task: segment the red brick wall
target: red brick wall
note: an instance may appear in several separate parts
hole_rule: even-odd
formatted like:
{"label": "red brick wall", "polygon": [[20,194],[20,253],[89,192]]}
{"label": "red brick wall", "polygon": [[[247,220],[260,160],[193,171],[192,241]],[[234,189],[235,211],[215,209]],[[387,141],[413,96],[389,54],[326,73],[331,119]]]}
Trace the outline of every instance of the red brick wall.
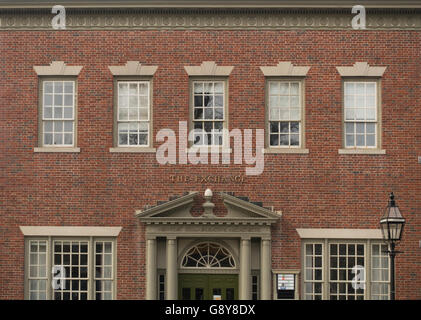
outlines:
{"label": "red brick wall", "polygon": [[[145,297],[145,247],[144,228],[133,215],[135,210],[190,190],[202,192],[208,187],[215,191],[231,191],[283,211],[282,222],[273,227],[273,268],[301,268],[300,243],[296,228],[376,228],[387,202],[388,193],[393,190],[407,224],[397,260],[397,298],[421,299],[421,256],[420,239],[421,189],[420,168],[416,158],[421,154],[421,71],[421,33],[414,31],[349,31],[38,31],[0,31],[0,299],[21,299],[24,293],[24,240],[18,225],[69,225],[124,226],[118,240],[118,299],[141,299]],[[177,132],[179,121],[187,121],[189,114],[188,77],[183,66],[200,65],[202,61],[214,61],[219,65],[235,66],[229,78],[229,128],[264,128],[264,77],[258,66],[274,66],[280,61],[290,61],[295,65],[311,66],[306,81],[305,138],[310,154],[265,154],[265,169],[262,175],[246,177],[243,184],[169,183],[171,174],[190,175],[216,174],[221,175],[244,174],[245,166],[191,165],[158,165],[154,153],[140,154],[109,153],[113,140],[113,78],[108,65],[123,65],[130,60],[159,66],[153,80],[153,105],[154,137],[159,129],[170,128]],[[367,61],[370,65],[387,66],[382,82],[382,142],[387,155],[338,155],[342,140],[342,123],[341,78],[335,66],[352,66],[357,61]],[[37,146],[37,130],[38,81],[33,65],[49,65],[53,60],[83,67],[78,79],[78,143],[81,153],[34,153],[33,148]]]}

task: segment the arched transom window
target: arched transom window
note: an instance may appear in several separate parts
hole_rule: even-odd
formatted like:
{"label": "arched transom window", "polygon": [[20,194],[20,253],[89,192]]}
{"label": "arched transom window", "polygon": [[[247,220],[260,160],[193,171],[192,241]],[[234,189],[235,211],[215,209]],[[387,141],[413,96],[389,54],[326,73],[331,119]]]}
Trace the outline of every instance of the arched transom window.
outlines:
{"label": "arched transom window", "polygon": [[233,255],[225,248],[219,244],[208,242],[204,242],[196,245],[189,249],[185,255],[182,260],[181,266],[184,268],[235,268],[235,261]]}

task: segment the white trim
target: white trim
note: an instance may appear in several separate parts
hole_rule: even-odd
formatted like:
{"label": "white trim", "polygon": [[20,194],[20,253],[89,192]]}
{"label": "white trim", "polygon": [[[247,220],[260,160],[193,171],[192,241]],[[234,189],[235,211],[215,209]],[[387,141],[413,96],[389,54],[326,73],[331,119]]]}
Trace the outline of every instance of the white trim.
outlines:
{"label": "white trim", "polygon": [[80,153],[80,148],[76,147],[68,147],[54,146],[51,146],[47,147],[36,147],[34,148],[34,152],[39,153]]}
{"label": "white trim", "polygon": [[217,66],[215,62],[213,61],[203,61],[201,65],[199,66],[184,66],[184,68],[189,76],[229,76],[232,71],[234,67],[232,66]]}
{"label": "white trim", "polygon": [[122,227],[94,227],[88,226],[84,227],[66,226],[19,226],[20,229],[24,236],[61,236],[84,237],[117,237],[122,229]]}
{"label": "white trim", "polygon": [[309,154],[309,149],[302,148],[286,147],[269,147],[261,150],[265,154]]}
{"label": "white trim", "polygon": [[115,76],[153,76],[158,68],[158,66],[146,66],[142,65],[139,61],[127,61],[127,63],[123,66],[108,66],[109,69],[111,73]]}
{"label": "white trim", "polygon": [[386,154],[386,150],[385,149],[369,148],[346,148],[342,149],[338,149],[338,154],[365,154],[370,155],[368,154],[378,155],[382,155]]}
{"label": "white trim", "polygon": [[78,76],[80,72],[83,67],[81,66],[66,66],[66,64],[62,61],[54,61],[49,65],[51,66],[35,66],[33,67],[38,76]]}
{"label": "white trim", "polygon": [[156,153],[157,148],[146,147],[138,146],[134,146],[130,147],[128,146],[126,147],[117,147],[109,148],[109,152],[112,153]]}
{"label": "white trim", "polygon": [[297,231],[301,239],[383,239],[382,234],[380,229],[345,229],[323,228],[298,228]]}
{"label": "white trim", "polygon": [[336,67],[337,70],[342,77],[382,77],[386,69],[386,67],[375,67],[369,66],[368,62],[357,62],[351,67]]}
{"label": "white trim", "polygon": [[280,61],[277,66],[261,66],[260,68],[263,73],[265,77],[272,76],[299,76],[301,77],[306,76],[310,68],[310,66],[295,66],[289,61]]}

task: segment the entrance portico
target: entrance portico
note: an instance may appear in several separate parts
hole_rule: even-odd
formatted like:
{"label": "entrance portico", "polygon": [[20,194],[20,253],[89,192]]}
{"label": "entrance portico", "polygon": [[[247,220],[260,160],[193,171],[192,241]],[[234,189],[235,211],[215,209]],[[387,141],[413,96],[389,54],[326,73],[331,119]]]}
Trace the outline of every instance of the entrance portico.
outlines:
{"label": "entrance portico", "polygon": [[[158,298],[158,270],[165,270],[165,298],[171,300],[184,297],[178,286],[180,276],[184,283],[192,282],[194,278],[187,275],[232,275],[229,280],[238,279],[238,298],[242,300],[251,299],[251,272],[257,272],[260,279],[260,299],[271,299],[271,225],[280,219],[281,214],[227,193],[219,193],[218,196],[222,201],[225,210],[217,215],[214,214],[214,204],[210,201],[213,193],[207,190],[205,197],[205,202],[200,205],[204,208],[204,214],[195,216],[191,212],[193,208],[200,206],[199,192],[191,192],[180,197],[150,208],[135,213],[137,217],[146,224],[146,239],[147,243],[146,252],[146,297],[153,300]],[[186,254],[195,244],[211,243],[214,248],[212,260],[208,259],[208,263],[186,264]],[[220,294],[221,298],[236,298],[234,283]],[[222,251],[232,256],[233,264],[215,263],[217,254],[222,259],[229,259],[221,256]],[[197,256],[192,255],[192,261],[206,260],[206,254],[197,252]],[[211,294],[204,293],[202,298],[212,299]],[[197,277],[198,281],[206,281],[206,277]],[[200,297],[200,289],[206,290],[204,284],[197,292]],[[194,295],[190,292],[190,298],[195,299]],[[188,290],[184,292],[186,298]],[[234,295],[230,294],[233,288]],[[218,246],[223,249],[216,249]]]}

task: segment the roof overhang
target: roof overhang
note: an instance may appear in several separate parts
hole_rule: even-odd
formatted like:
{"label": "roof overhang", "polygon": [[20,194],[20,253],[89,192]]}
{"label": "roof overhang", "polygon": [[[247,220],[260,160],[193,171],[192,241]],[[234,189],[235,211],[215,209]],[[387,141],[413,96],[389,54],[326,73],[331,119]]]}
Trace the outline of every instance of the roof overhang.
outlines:
{"label": "roof overhang", "polygon": [[118,1],[112,0],[62,1],[40,0],[34,1],[22,0],[6,1],[0,1],[0,8],[51,8],[56,5],[62,5],[68,8],[164,8],[245,8],[249,9],[256,8],[331,8],[335,9],[344,8],[350,8],[357,4],[365,6],[367,8],[421,8],[421,3],[417,0],[403,0],[399,1],[395,0],[363,0],[358,2],[347,0],[320,0],[316,1],[312,0],[219,0],[211,0],[207,1],[201,0],[168,0],[164,1],[158,0],[126,0]]}

